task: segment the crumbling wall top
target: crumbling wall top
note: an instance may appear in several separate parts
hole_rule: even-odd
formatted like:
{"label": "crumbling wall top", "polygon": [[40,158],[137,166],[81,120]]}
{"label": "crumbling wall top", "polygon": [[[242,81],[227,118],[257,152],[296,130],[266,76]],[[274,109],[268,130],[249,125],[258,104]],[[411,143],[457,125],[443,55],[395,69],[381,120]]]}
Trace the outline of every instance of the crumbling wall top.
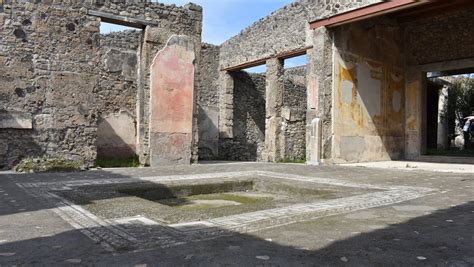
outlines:
{"label": "crumbling wall top", "polygon": [[352,0],[342,1],[300,0],[292,3],[274,12],[268,16],[259,20],[233,37],[222,44],[221,51],[220,62],[221,68],[231,67],[280,54],[284,52],[301,49],[311,45],[310,43],[306,43],[306,32],[309,27],[308,22],[327,17],[371,4],[382,2],[379,0]]}

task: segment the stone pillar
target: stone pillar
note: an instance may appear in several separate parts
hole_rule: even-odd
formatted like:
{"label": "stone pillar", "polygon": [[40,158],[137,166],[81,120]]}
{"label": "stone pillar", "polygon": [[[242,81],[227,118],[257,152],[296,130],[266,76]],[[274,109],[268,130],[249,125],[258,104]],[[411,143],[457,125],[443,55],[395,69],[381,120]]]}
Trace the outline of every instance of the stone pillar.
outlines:
{"label": "stone pillar", "polygon": [[307,45],[313,45],[313,49],[308,50],[307,81],[307,114],[306,118],[307,122],[306,133],[306,155],[308,163],[317,160],[312,158],[312,149],[310,137],[311,137],[312,123],[315,118],[319,118],[321,125],[321,154],[321,158],[327,161],[333,158],[333,144],[332,117],[333,101],[332,96],[333,52],[333,48],[331,35],[325,27],[314,30],[308,30],[307,39]]}
{"label": "stone pillar", "polygon": [[234,83],[234,79],[231,73],[226,71],[220,73],[219,81],[220,85],[220,89],[219,114],[219,139],[233,138],[233,113]]}
{"label": "stone pillar", "polygon": [[269,162],[276,162],[284,159],[285,146],[284,143],[284,132],[282,129],[282,123],[283,121],[281,112],[283,105],[284,77],[283,78],[284,73],[283,60],[276,58],[272,58],[267,61],[266,65],[267,69],[266,76],[266,115],[265,138],[265,149],[263,153],[263,160]]}
{"label": "stone pillar", "polygon": [[183,164],[190,164],[191,160],[191,153],[193,142],[193,115],[194,93],[194,64],[195,56],[193,39],[187,36],[181,35],[172,35],[164,48],[160,50],[154,59],[151,67],[150,130],[150,156],[151,166]]}
{"label": "stone pillar", "polygon": [[[148,142],[147,134],[149,129],[147,124],[149,107],[148,106],[148,101],[146,101],[145,90],[147,86],[145,81],[148,82],[145,76],[147,69],[146,65],[147,61],[145,59],[147,55],[146,51],[147,43],[145,42],[145,38],[142,38],[137,56],[138,60],[137,65],[137,93],[136,112],[137,116],[136,123],[136,139],[137,153],[139,157],[140,164],[145,165],[149,165]],[[150,27],[146,27],[144,31],[145,37],[148,30],[149,32]]]}
{"label": "stone pillar", "polygon": [[139,62],[138,61],[137,80],[137,144],[137,151],[140,159],[140,163],[144,165],[150,165],[150,114],[151,108],[150,104],[151,92],[150,80],[151,71],[150,67],[158,51],[162,49],[173,34],[167,30],[162,28],[147,26],[145,29],[138,54]]}
{"label": "stone pillar", "polygon": [[405,158],[411,160],[418,158],[422,154],[423,140],[423,120],[423,113],[424,115],[423,106],[423,76],[421,72],[415,72],[417,71],[407,73],[407,80],[405,94],[405,144]]}
{"label": "stone pillar", "polygon": [[307,162],[308,165],[320,165],[321,161],[321,136],[322,138],[321,131],[322,127],[321,126],[321,120],[318,118],[314,118],[311,124],[311,135],[309,139],[310,140],[309,145],[311,148],[311,155]]}
{"label": "stone pillar", "polygon": [[448,106],[448,91],[449,87],[445,85],[440,91],[439,93],[438,106],[438,115],[437,138],[437,148],[440,149],[444,149],[448,147],[448,134],[447,130],[448,125],[446,115],[447,110]]}

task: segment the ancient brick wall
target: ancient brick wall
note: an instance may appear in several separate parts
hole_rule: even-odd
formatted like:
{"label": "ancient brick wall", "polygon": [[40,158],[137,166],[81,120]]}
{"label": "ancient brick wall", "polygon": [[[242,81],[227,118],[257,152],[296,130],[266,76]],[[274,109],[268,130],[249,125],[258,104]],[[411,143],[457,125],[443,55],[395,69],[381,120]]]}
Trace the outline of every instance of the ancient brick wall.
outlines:
{"label": "ancient brick wall", "polygon": [[[101,57],[99,28],[101,19],[91,11],[117,16],[118,19],[129,18],[139,19],[150,23],[155,22],[157,26],[149,25],[146,31],[149,42],[141,44],[137,72],[137,102],[141,112],[139,117],[142,121],[140,139],[143,147],[140,151],[146,160],[148,134],[149,66],[156,52],[166,44],[166,40],[173,34],[187,34],[198,44],[195,52],[199,55],[201,29],[202,11],[200,7],[193,5],[179,7],[147,2],[104,1],[25,1],[9,1],[0,13],[0,64],[2,68],[0,75],[0,111],[10,117],[9,121],[28,119],[31,124],[13,125],[4,124],[0,130],[0,165],[9,167],[24,156],[53,155],[76,159],[83,159],[88,166],[94,163],[96,156],[97,123],[100,110],[109,112],[113,108],[113,102],[120,102],[119,106],[125,106],[130,112],[134,112],[131,93],[126,93],[125,96],[109,95],[106,91],[108,78],[101,80]],[[131,82],[135,73],[129,68],[126,73],[121,69],[125,82]],[[110,103],[100,100],[100,96],[114,98]],[[13,134],[23,137],[14,139],[9,136]],[[126,87],[121,92],[131,92]]]}
{"label": "ancient brick wall", "polygon": [[142,34],[142,30],[128,30],[121,32],[114,32],[100,35],[100,47],[99,51],[100,57],[100,76],[97,89],[98,113],[97,149],[98,157],[111,158],[109,157],[122,158],[133,157],[136,153],[136,114],[137,90],[138,50],[140,46]]}
{"label": "ancient brick wall", "polygon": [[[265,101],[266,79],[265,74],[248,73],[243,71],[232,73],[234,81],[234,91],[233,138],[221,138],[219,142],[219,159],[228,160],[232,160],[255,161],[262,160],[262,155],[265,145],[265,126],[266,120]],[[284,100],[282,109],[284,120],[282,126],[284,132],[285,140],[284,154],[286,160],[304,159],[306,142],[305,140],[306,108],[306,67],[299,67],[285,70],[284,79],[284,90],[283,94]]]}
{"label": "ancient brick wall", "polygon": [[306,158],[306,112],[307,108],[306,71],[307,71],[305,66],[300,67],[285,69],[284,78],[283,106],[282,113],[283,119],[284,117],[283,125],[285,133],[285,160],[301,160]]}
{"label": "ancient brick wall", "polygon": [[446,61],[456,60],[474,57],[474,49],[472,49],[474,41],[474,24],[473,15],[474,9],[470,8],[455,12],[448,12],[434,16],[430,16],[426,18],[421,18],[404,24],[406,53],[408,65],[418,65]]}
{"label": "ancient brick wall", "polygon": [[[310,107],[306,116],[308,125],[316,117],[320,117],[323,121],[323,153],[325,158],[330,158],[332,153],[332,118],[331,114],[332,106],[332,88],[330,84],[330,75],[325,75],[331,71],[332,62],[331,43],[330,36],[323,34],[324,38],[313,38],[313,33],[309,29],[309,22],[327,17],[354,9],[381,2],[380,0],[350,0],[340,1],[330,0],[326,1],[318,0],[300,0],[284,7],[261,19],[242,31],[237,35],[221,44],[220,63],[221,68],[233,67],[253,61],[277,57],[281,54],[313,46],[312,50],[308,51],[315,62],[320,59],[324,62],[315,63],[309,67],[310,76],[308,86],[312,86],[314,99],[307,101],[319,102],[317,106]],[[221,126],[223,133],[229,134],[230,130],[224,127],[230,121],[224,121]],[[227,116],[226,110],[220,115]],[[308,155],[310,150],[306,149]]]}
{"label": "ancient brick wall", "polygon": [[308,22],[374,3],[382,2],[378,0],[347,0],[343,1],[329,0],[300,0],[292,3],[251,25],[236,36],[228,40],[222,44],[220,59],[222,67],[234,66],[251,61],[260,59],[284,52],[306,47],[311,44],[306,43],[306,32],[309,27]]}
{"label": "ancient brick wall", "polygon": [[264,148],[265,130],[265,74],[250,74],[243,71],[232,73],[234,80],[234,115],[233,128],[234,136],[230,139],[221,139],[219,143],[219,159],[232,160],[255,161],[261,159],[261,154]]}
{"label": "ancient brick wall", "polygon": [[70,158],[83,159],[91,165],[96,155],[95,142],[97,115],[96,99],[93,92],[97,85],[98,75],[99,22],[97,18],[88,16],[87,9],[77,5],[61,5],[25,3],[15,3],[4,6],[4,10],[0,15],[1,40],[0,59],[2,70],[0,74],[0,109],[8,113],[21,112],[32,119],[32,126],[27,129],[17,129],[19,138],[4,140],[11,130],[0,129],[2,146],[1,154],[5,155],[7,162],[1,162],[9,167],[23,157],[45,154],[54,155],[64,155]]}
{"label": "ancient brick wall", "polygon": [[208,44],[203,44],[201,52],[201,60],[200,71],[198,77],[198,83],[196,92],[197,110],[197,123],[199,138],[199,159],[206,160],[217,159],[218,155],[218,151],[219,131],[218,127],[219,113],[219,48],[220,47]]}
{"label": "ancient brick wall", "polygon": [[136,112],[137,81],[138,59],[138,50],[140,46],[142,31],[136,30],[129,30],[122,32],[114,32],[100,35],[99,63],[100,73],[100,77],[97,91],[98,93],[98,106],[101,117],[104,117],[112,113],[116,113],[124,110],[134,116]]}

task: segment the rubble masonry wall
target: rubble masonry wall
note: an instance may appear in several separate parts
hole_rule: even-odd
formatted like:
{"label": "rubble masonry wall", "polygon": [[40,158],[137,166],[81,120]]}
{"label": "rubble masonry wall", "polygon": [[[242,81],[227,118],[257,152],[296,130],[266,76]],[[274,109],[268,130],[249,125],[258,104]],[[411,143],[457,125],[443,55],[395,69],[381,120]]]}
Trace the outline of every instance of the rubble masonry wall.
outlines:
{"label": "rubble masonry wall", "polygon": [[[141,122],[139,126],[139,152],[146,163],[147,152],[148,104],[145,99],[149,99],[149,64],[158,50],[163,46],[171,34],[187,34],[195,40],[198,54],[200,46],[202,11],[200,7],[193,5],[179,7],[147,2],[138,2],[131,4],[124,1],[48,1],[9,1],[0,13],[0,64],[2,68],[0,75],[0,109],[3,118],[8,116],[8,122],[23,121],[22,125],[3,123],[0,132],[0,166],[10,167],[23,157],[44,155],[59,156],[74,159],[82,159],[88,165],[93,165],[97,154],[96,142],[98,121],[100,110],[109,110],[100,99],[99,91],[104,92],[105,81],[101,85],[100,18],[90,15],[90,11],[102,12],[116,16],[140,19],[149,22],[156,22],[156,26],[146,26],[145,35],[149,42],[141,43],[137,87],[138,92],[137,103],[142,113],[136,115]],[[127,109],[133,110],[131,101],[126,100]]]}
{"label": "rubble masonry wall", "polygon": [[128,158],[136,156],[136,121],[137,87],[138,53],[143,32],[140,30],[128,30],[120,32],[113,32],[106,34],[101,34],[100,39],[100,61],[99,65],[100,71],[100,76],[98,86],[98,126],[96,146],[99,158]]}
{"label": "rubble masonry wall", "polygon": [[356,1],[346,0],[342,1],[338,0],[298,0],[286,6],[261,19],[239,33],[222,44],[220,56],[220,64],[222,68],[233,66],[273,56],[281,53],[303,48],[312,45],[311,42],[307,42],[306,34],[309,27],[308,22],[340,13],[353,9],[380,2],[379,0],[360,0]]}

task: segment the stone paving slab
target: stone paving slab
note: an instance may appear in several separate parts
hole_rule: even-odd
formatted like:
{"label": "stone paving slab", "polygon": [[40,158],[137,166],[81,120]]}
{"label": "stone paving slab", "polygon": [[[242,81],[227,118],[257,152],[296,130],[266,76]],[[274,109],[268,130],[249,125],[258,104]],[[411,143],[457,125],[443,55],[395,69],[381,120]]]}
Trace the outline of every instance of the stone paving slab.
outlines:
{"label": "stone paving slab", "polygon": [[[75,228],[79,230],[94,241],[100,243],[108,250],[141,250],[156,247],[167,247],[180,245],[201,240],[207,240],[234,233],[247,233],[323,217],[393,204],[424,196],[434,191],[433,189],[420,187],[392,186],[356,183],[333,179],[263,171],[245,171],[243,172],[229,172],[183,175],[156,176],[113,179],[83,180],[60,182],[21,183],[16,184],[31,195],[56,207],[52,210]],[[165,225],[146,218],[119,218],[115,220],[102,219],[81,207],[54,193],[54,191],[66,191],[79,186],[102,185],[134,183],[138,181],[145,181],[155,183],[203,180],[221,178],[240,178],[242,177],[266,177],[271,179],[290,180],[297,182],[308,182],[319,184],[366,189],[375,189],[383,191],[319,202],[295,204],[285,207],[257,211],[211,219],[206,221],[187,222],[186,224]],[[145,225],[152,225],[153,230],[149,231]]]}
{"label": "stone paving slab", "polygon": [[[0,173],[0,266],[69,266],[73,265],[100,266],[339,266],[474,266],[474,231],[474,180],[472,174],[458,173],[443,173],[420,170],[410,171],[337,166],[308,166],[293,164],[216,164],[174,167],[105,170],[74,173],[28,174]],[[69,190],[85,184],[119,184],[140,178],[160,182],[161,177],[171,181],[184,177],[182,182],[193,181],[193,175],[200,177],[227,175],[237,176],[242,172],[254,172],[265,178],[270,175],[277,179],[303,179],[323,183],[328,181],[335,186],[348,186],[345,188],[374,188],[361,194],[349,196],[357,200],[348,201],[344,198],[328,200],[338,202],[299,203],[300,213],[285,216],[286,210],[281,209],[250,215],[238,221],[238,226],[217,227],[210,221],[173,225],[167,225],[144,217],[100,218],[49,194],[55,190]],[[215,220],[232,221],[232,216]]]}
{"label": "stone paving slab", "polygon": [[347,164],[341,164],[342,166],[361,167],[373,168],[388,169],[393,169],[409,171],[430,171],[452,173],[459,173],[474,174],[474,164],[465,164],[443,163],[424,162],[416,161],[381,161],[379,162],[353,163]]}

